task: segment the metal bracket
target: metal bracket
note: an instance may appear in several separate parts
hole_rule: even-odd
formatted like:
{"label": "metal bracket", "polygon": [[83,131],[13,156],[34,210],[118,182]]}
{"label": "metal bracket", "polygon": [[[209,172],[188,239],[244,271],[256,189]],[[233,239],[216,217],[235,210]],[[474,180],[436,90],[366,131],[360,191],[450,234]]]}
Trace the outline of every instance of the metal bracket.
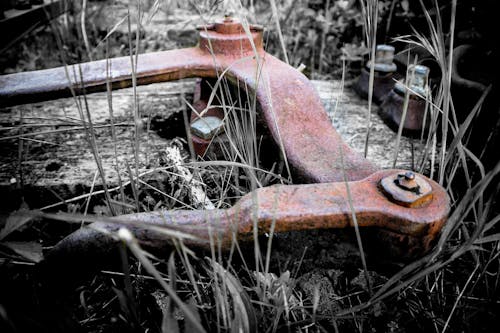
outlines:
{"label": "metal bracket", "polygon": [[[418,180],[430,189],[423,200],[415,193],[396,186],[393,179],[405,171],[397,170],[378,171],[376,167],[348,147],[333,128],[317,94],[309,81],[303,74],[263,50],[262,27],[244,25],[230,17],[214,24],[199,28],[200,39],[198,47],[139,55],[136,71],[137,84],[141,85],[190,77],[215,78],[223,75],[234,84],[244,85],[256,97],[260,111],[272,137],[284,153],[296,176],[308,185],[275,186],[256,190],[244,197],[231,209],[206,211],[182,211],[143,213],[116,217],[117,221],[134,220],[153,225],[168,223],[173,228],[188,229],[202,240],[208,240],[210,230],[220,230],[219,239],[223,248],[228,248],[234,236],[244,239],[253,237],[253,224],[257,221],[259,233],[268,232],[272,220],[276,223],[275,232],[318,228],[341,228],[353,226],[352,213],[356,214],[358,225],[377,227],[402,236],[418,238],[423,251],[428,250],[445,222],[449,211],[449,200],[444,189],[428,178],[418,174]],[[106,90],[106,81],[110,81],[114,89],[132,86],[130,57],[110,59],[110,71],[106,73],[107,64],[105,60],[46,70],[0,76],[0,105],[20,104]],[[89,248],[85,242],[92,242],[89,232],[80,231],[63,240],[53,251],[57,251],[80,243],[82,252]],[[150,230],[133,228],[139,239],[151,240],[160,237]],[[117,229],[115,224],[102,224],[109,229]],[[392,186],[385,186],[384,179],[389,179]]]}

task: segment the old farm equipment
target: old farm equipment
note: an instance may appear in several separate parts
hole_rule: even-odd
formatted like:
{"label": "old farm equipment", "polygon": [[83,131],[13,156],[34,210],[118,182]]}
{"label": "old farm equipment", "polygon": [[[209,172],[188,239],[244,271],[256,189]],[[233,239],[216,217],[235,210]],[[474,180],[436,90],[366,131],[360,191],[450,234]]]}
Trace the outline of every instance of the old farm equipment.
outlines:
{"label": "old farm equipment", "polygon": [[[228,17],[214,24],[199,27],[199,45],[189,48],[139,55],[134,78],[137,86],[192,77],[212,79],[224,75],[232,84],[246,87],[248,93],[256,97],[260,114],[268,131],[290,164],[294,177],[303,183],[296,185],[279,185],[258,189],[246,195],[229,209],[163,211],[117,216],[106,222],[99,222],[99,227],[113,231],[119,230],[121,222],[129,227],[138,239],[152,246],[161,246],[166,243],[165,237],[150,226],[165,226],[187,232],[197,237],[185,240],[186,244],[205,248],[215,241],[223,249],[229,249],[234,240],[245,241],[253,238],[255,229],[260,234],[268,233],[272,224],[276,233],[296,230],[346,228],[354,225],[354,215],[359,226],[379,229],[385,242],[396,246],[407,255],[419,255],[429,250],[446,221],[449,210],[449,200],[444,189],[435,182],[422,175],[402,170],[380,170],[348,147],[333,128],[316,92],[307,78],[301,73],[263,50],[262,27],[243,24],[234,18]],[[104,60],[39,71],[0,76],[0,104],[4,106],[34,102],[107,90],[107,81],[113,89],[129,87],[133,84],[130,57],[111,59],[109,64]],[[117,241],[93,229],[83,228],[64,239],[50,251],[46,260],[86,253],[103,251],[115,245]],[[199,132],[193,131],[193,141],[207,140]],[[140,222],[145,227],[130,225],[129,221]]]}

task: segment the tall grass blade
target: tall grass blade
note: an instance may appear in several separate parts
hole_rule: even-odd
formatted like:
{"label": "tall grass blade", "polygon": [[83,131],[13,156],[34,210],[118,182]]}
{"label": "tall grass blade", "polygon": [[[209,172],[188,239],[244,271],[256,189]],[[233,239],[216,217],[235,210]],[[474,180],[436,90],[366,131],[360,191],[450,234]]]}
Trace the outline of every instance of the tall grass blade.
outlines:
{"label": "tall grass blade", "polygon": [[279,20],[279,16],[277,7],[276,2],[275,0],[270,0],[271,7],[276,26],[276,30],[278,34],[279,39],[283,54],[284,59],[287,64],[289,64],[289,60],[286,49],[286,45],[284,39],[281,29]]}
{"label": "tall grass blade", "polygon": [[118,231],[118,237],[122,240],[141,263],[146,271],[153,276],[160,285],[167,293],[183,313],[186,318],[197,332],[206,332],[201,323],[197,314],[194,314],[192,310],[182,301],[174,290],[164,280],[158,271],[145,254],[145,251],[141,249],[137,241],[127,229],[123,228]]}

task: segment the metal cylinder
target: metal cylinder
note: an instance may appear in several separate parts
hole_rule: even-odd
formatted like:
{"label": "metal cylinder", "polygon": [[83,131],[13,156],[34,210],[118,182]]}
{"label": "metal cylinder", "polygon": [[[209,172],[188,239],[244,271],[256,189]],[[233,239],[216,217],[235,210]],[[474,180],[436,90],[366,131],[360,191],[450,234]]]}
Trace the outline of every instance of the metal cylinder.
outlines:
{"label": "metal cylinder", "polygon": [[[390,91],[381,105],[379,110],[379,114],[386,124],[395,131],[398,130],[403,119],[403,113],[405,105],[405,95],[397,92],[396,87],[391,91]],[[421,131],[424,126],[425,113],[427,101],[415,95],[409,94],[408,98],[407,109],[403,125],[403,135],[411,136],[420,134]]]}
{"label": "metal cylinder", "polygon": [[395,50],[393,46],[387,45],[377,45],[376,49],[375,60],[374,62],[370,61],[366,64],[366,68],[362,69],[361,74],[357,82],[354,86],[354,90],[363,98],[367,99],[369,94],[370,70],[373,66],[374,71],[373,86],[373,101],[378,104],[382,103],[386,95],[391,91],[394,86],[395,81],[394,80],[397,67],[394,61],[393,63]]}
{"label": "metal cylinder", "polygon": [[407,90],[409,94],[416,96],[425,98],[427,97],[428,85],[429,68],[425,66],[421,65],[409,65],[407,73],[406,84],[401,81],[399,81],[395,84],[394,89],[396,92],[402,95],[406,94]]}
{"label": "metal cylinder", "polygon": [[367,68],[371,68],[373,62],[375,71],[382,72],[391,73],[396,71],[397,67],[393,61],[394,57],[395,48],[392,46],[383,44],[381,45],[377,45],[376,49],[375,60],[374,62],[370,61],[367,64]]}

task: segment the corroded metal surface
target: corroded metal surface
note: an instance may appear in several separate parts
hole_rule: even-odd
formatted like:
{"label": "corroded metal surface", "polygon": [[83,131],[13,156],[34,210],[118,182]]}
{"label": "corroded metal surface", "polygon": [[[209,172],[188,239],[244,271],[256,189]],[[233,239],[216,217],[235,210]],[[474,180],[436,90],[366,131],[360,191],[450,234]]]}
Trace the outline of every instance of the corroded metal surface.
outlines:
{"label": "corroded metal surface", "polygon": [[[425,180],[432,189],[432,199],[411,208],[391,202],[379,184],[383,178],[404,172],[396,170],[379,171],[368,161],[350,149],[332,127],[329,119],[311,83],[303,74],[265,52],[262,47],[262,30],[251,26],[246,29],[236,21],[227,18],[221,22],[200,28],[200,47],[140,55],[136,69],[137,84],[146,84],[190,77],[217,78],[223,75],[234,84],[246,87],[248,95],[256,97],[262,117],[271,135],[301,181],[320,184],[269,187],[257,190],[244,197],[234,206],[228,210],[155,212],[116,217],[117,221],[138,221],[145,225],[164,225],[190,232],[204,241],[215,240],[227,250],[235,236],[244,241],[253,237],[254,226],[261,233],[268,232],[275,222],[275,232],[311,229],[343,228],[353,225],[352,214],[356,215],[358,225],[366,227],[375,227],[422,240],[422,247],[427,249],[445,222],[449,207],[447,195],[439,185],[430,180]],[[109,63],[101,61],[31,73],[20,73],[0,77],[0,103],[5,105],[30,102],[71,95],[106,90],[106,81],[110,80],[113,88],[129,87],[132,83],[130,57],[112,59]],[[86,229],[69,236],[52,250],[66,253],[68,248],[87,250],[95,241],[102,245],[102,237],[95,236],[95,231]],[[131,226],[137,237],[144,242],[158,245],[164,243],[164,237],[146,228]],[[117,224],[103,224],[107,230],[117,230]]]}
{"label": "corroded metal surface", "polygon": [[[201,118],[214,118],[219,119],[222,126],[223,128],[224,111],[220,106],[209,105],[212,91],[210,87],[214,87],[216,83],[214,80],[204,79],[197,79],[196,86],[193,98],[193,106],[192,104],[193,111],[191,114],[190,124],[191,130],[191,139],[195,153],[199,156],[204,156],[212,142],[214,137],[214,135],[204,137],[203,135],[196,133],[196,130],[193,131],[193,125]],[[221,130],[216,132],[217,134],[223,131],[222,127]]]}
{"label": "corroded metal surface", "polygon": [[370,69],[373,67],[374,71],[373,90],[373,101],[378,104],[382,102],[386,95],[390,92],[394,85],[397,67],[394,61],[394,47],[389,45],[382,45],[384,44],[376,46],[375,62],[370,61],[366,64],[366,68],[363,68],[360,76],[354,87],[357,93],[363,98],[367,99],[369,95]]}
{"label": "corroded metal surface", "polygon": [[[236,239],[240,242],[250,241],[253,237],[255,224],[260,235],[268,233],[273,225],[275,233],[300,230],[345,228],[353,226],[352,211],[349,203],[351,199],[358,226],[363,227],[376,227],[400,235],[421,239],[421,252],[428,250],[445,222],[449,211],[449,201],[444,189],[431,180],[425,178],[432,190],[433,198],[418,208],[410,208],[388,201],[386,195],[379,188],[381,180],[396,174],[405,172],[402,170],[383,170],[375,173],[360,181],[301,185],[273,186],[259,189],[246,195],[231,208],[205,211],[197,210],[182,210],[133,214],[116,217],[116,221],[134,222],[146,226],[164,226],[196,236],[198,240],[185,240],[186,244],[207,249],[212,245],[228,251]],[[86,228],[57,244],[58,249],[79,247],[86,248],[97,246]],[[128,226],[145,245],[155,247],[165,241],[165,236],[147,228]],[[97,223],[95,226],[116,231],[121,225],[108,223]],[[349,185],[350,199],[346,192]]]}
{"label": "corroded metal surface", "polygon": [[[403,134],[408,135],[418,135],[424,126],[424,121],[427,101],[423,99],[417,96],[418,95],[409,94],[408,99],[408,104],[403,126]],[[389,126],[396,130],[398,129],[402,121],[405,101],[405,96],[394,90],[391,90],[381,105],[379,111],[380,115]]]}
{"label": "corroded metal surface", "polygon": [[[393,88],[388,94],[384,100],[380,108],[380,114],[387,124],[397,130],[402,124],[403,133],[407,135],[418,135],[425,126],[424,122],[427,103],[426,99],[429,93],[428,81],[429,71],[428,67],[421,65],[409,65],[407,73],[406,82],[400,81],[396,82]],[[403,120],[404,108],[407,107],[405,117]],[[408,99],[407,106],[405,104],[406,97]]]}
{"label": "corroded metal surface", "polygon": [[390,200],[406,207],[417,208],[426,206],[433,198],[432,186],[422,177],[411,172],[407,172],[403,173],[395,173],[388,176],[381,180],[381,186],[384,191]]}
{"label": "corroded metal surface", "polygon": [[[224,72],[227,78],[234,83],[246,86],[249,92],[256,96],[261,112],[273,138],[281,148],[297,176],[303,181],[312,183],[341,181],[345,170],[348,180],[360,180],[377,170],[371,163],[350,149],[332,127],[328,117],[314,88],[307,78],[301,73],[262,50],[262,32],[258,29],[250,33],[252,38],[260,42],[250,44],[246,33],[224,35],[215,30],[200,31],[200,47],[146,54],[139,56],[136,70],[137,84],[146,84],[174,80],[189,77],[208,77],[216,78]],[[19,104],[69,96],[73,93],[80,94],[106,90],[107,75],[114,89],[129,87],[132,83],[130,56],[110,60],[108,74],[105,60],[34,72],[20,73],[0,76],[0,105]],[[214,52],[210,51],[210,46],[214,47]]]}
{"label": "corroded metal surface", "polygon": [[[393,72],[375,72],[374,76],[373,89],[373,101],[378,104],[383,102],[384,99],[394,86],[395,82],[395,76]],[[367,69],[363,68],[357,82],[353,87],[360,97],[368,99],[369,89],[369,84],[370,74]]]}

